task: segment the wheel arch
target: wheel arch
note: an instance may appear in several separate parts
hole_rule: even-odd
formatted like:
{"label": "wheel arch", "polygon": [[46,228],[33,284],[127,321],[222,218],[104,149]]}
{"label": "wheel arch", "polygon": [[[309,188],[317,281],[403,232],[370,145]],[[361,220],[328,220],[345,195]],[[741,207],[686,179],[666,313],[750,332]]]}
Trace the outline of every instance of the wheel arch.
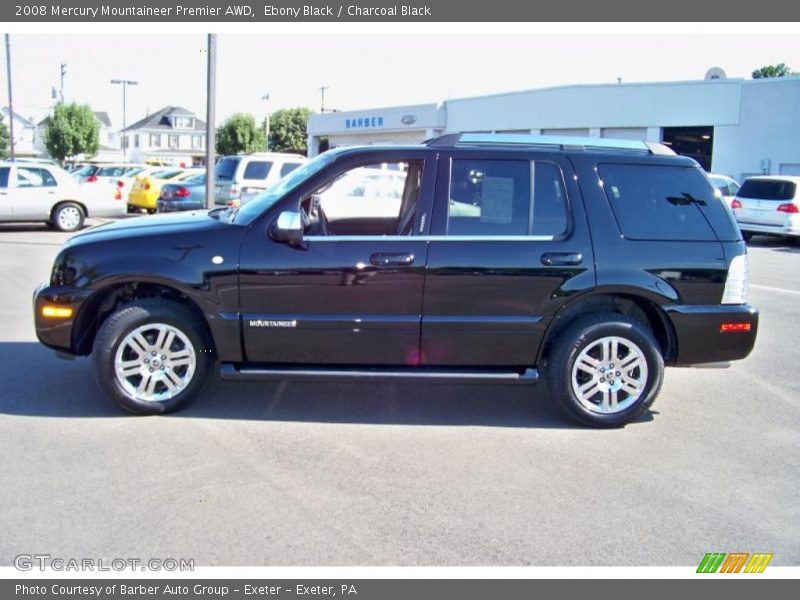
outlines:
{"label": "wheel arch", "polygon": [[50,218],[51,222],[53,221],[55,214],[59,207],[65,204],[74,204],[78,206],[82,211],[84,215],[84,218],[89,218],[89,213],[88,208],[85,203],[78,200],[72,199],[61,199],[54,203],[51,209],[50,214]]}
{"label": "wheel arch", "polygon": [[618,287],[599,288],[573,299],[557,312],[547,329],[537,357],[537,365],[546,357],[555,340],[563,330],[576,320],[589,314],[604,312],[613,312],[629,316],[644,324],[651,330],[660,347],[665,364],[672,363],[677,355],[677,336],[670,320],[662,308],[667,299],[642,289],[622,286]]}
{"label": "wheel arch", "polygon": [[130,281],[118,281],[97,290],[82,306],[74,323],[72,335],[72,346],[77,355],[87,355],[91,353],[97,333],[103,322],[121,307],[133,301],[148,298],[160,298],[178,303],[191,311],[205,326],[208,339],[215,341],[205,315],[196,301],[173,285],[164,282],[133,280]]}

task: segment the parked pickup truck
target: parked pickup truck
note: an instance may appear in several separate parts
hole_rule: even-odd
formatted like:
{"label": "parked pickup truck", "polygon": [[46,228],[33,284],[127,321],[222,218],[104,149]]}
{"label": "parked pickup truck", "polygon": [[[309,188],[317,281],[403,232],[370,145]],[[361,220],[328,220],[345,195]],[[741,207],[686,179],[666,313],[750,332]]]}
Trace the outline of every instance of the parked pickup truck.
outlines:
{"label": "parked pickup truck", "polygon": [[588,426],[619,427],[649,410],[661,387],[665,366],[722,365],[748,356],[755,343],[759,313],[747,303],[747,252],[739,229],[699,164],[658,144],[594,138],[560,138],[519,135],[462,134],[440,137],[421,145],[333,149],[309,161],[244,206],[133,219],[93,227],[71,238],[56,258],[51,279],[34,293],[38,339],[61,354],[92,356],[100,388],[122,407],[139,414],[175,411],[195,398],[216,361],[224,380],[297,380],[466,382],[528,385],[544,379],[555,402],[570,417]]}

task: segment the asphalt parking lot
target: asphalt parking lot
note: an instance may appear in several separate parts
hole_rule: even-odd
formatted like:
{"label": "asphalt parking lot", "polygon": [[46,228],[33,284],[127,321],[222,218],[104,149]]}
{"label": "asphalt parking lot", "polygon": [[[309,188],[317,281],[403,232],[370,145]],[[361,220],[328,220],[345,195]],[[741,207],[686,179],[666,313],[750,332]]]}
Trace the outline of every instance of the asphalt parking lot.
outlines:
{"label": "asphalt parking lot", "polygon": [[66,236],[38,226],[0,225],[0,281],[6,291],[0,311],[0,565],[10,565],[18,553],[46,553],[62,557],[192,557],[197,565],[696,565],[706,552],[774,552],[773,565],[800,564],[800,382],[797,353],[800,332],[800,249],[777,239],[755,238],[751,247],[751,299],[763,311],[755,354],[727,370],[668,370],[664,388],[651,414],[621,430],[599,431],[576,428],[551,407],[544,387],[382,385],[232,384],[213,378],[200,401],[178,415],[145,418],[128,416],[106,400],[96,386],[88,360],[62,361],[35,341],[30,294],[48,276],[52,260]]}

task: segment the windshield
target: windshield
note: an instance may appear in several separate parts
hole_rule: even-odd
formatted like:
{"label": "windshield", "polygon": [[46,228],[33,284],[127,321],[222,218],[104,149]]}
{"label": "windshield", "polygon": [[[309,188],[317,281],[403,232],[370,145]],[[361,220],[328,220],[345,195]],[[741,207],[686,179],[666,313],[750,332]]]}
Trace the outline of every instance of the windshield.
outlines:
{"label": "windshield", "polygon": [[292,191],[307,179],[315,174],[334,161],[340,152],[332,150],[318,156],[296,169],[273,186],[254,197],[254,199],[241,207],[235,217],[237,223],[248,223],[261,214],[288,193]]}
{"label": "windshield", "polygon": [[159,179],[169,179],[177,176],[185,172],[181,169],[177,170],[171,170],[158,172],[152,174],[153,177]]}

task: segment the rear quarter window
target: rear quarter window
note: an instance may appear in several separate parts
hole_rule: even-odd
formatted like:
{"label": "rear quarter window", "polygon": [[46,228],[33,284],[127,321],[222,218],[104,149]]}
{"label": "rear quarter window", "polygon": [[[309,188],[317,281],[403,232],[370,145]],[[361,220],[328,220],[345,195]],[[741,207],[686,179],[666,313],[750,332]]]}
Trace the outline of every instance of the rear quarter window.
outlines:
{"label": "rear quarter window", "polygon": [[[703,173],[696,168],[688,167],[635,164],[599,164],[598,169],[603,188],[611,206],[621,232],[626,238],[638,240],[695,241],[718,240],[704,212],[708,210],[718,218],[717,212],[725,210],[713,187]],[[728,227],[734,227],[727,216],[723,218]],[[734,231],[725,233],[735,235]]]}

